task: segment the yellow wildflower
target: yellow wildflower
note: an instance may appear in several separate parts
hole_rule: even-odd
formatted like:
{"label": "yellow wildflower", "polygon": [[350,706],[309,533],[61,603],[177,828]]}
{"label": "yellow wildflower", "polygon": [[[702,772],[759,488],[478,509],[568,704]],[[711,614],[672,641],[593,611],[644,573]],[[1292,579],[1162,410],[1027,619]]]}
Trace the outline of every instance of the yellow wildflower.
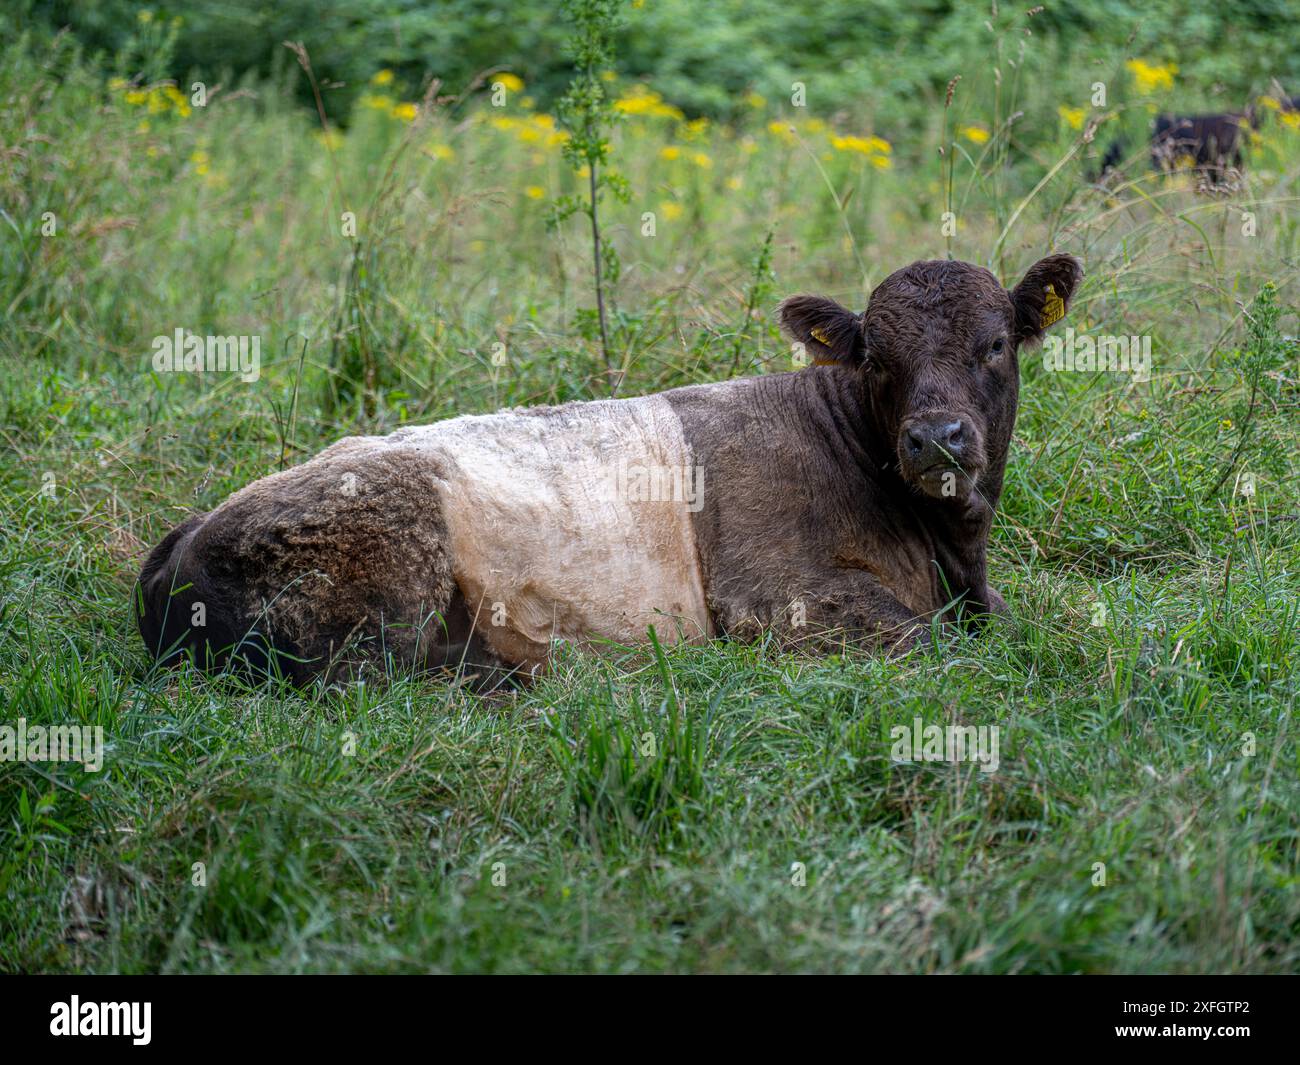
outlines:
{"label": "yellow wildflower", "polygon": [[980,126],[974,125],[967,125],[958,128],[958,134],[977,145],[985,144],[990,138],[990,134],[988,130]]}
{"label": "yellow wildflower", "polygon": [[499,84],[508,91],[513,92],[520,92],[525,88],[525,83],[517,76],[511,73],[502,73],[497,75],[493,79],[493,86]]}
{"label": "yellow wildflower", "polygon": [[851,135],[831,137],[831,145],[838,151],[849,151],[867,155],[889,155],[892,151],[892,146],[886,141],[876,136],[866,137]]}
{"label": "yellow wildflower", "polygon": [[384,68],[374,74],[371,80],[374,85],[381,86],[387,85],[393,82],[394,78],[394,74],[392,70]]}
{"label": "yellow wildflower", "polygon": [[530,199],[539,200],[545,198],[545,190],[542,186],[530,185],[525,188],[525,193]]}
{"label": "yellow wildflower", "polygon": [[685,126],[683,132],[684,138],[688,140],[694,140],[703,138],[707,133],[709,124],[708,119],[702,117],[689,121]]}
{"label": "yellow wildflower", "polygon": [[659,153],[661,158],[665,160],[672,161],[677,160],[681,155],[681,151],[680,147],[673,145],[669,145],[662,148]]}
{"label": "yellow wildflower", "polygon": [[1060,105],[1057,109],[1059,117],[1072,129],[1078,130],[1082,128],[1086,112],[1084,108],[1080,107],[1071,107],[1064,105]]}
{"label": "yellow wildflower", "polygon": [[1173,87],[1174,76],[1179,69],[1175,63],[1151,64],[1142,59],[1134,59],[1126,62],[1126,66],[1133,76],[1135,84],[1139,92],[1146,93],[1169,90]]}
{"label": "yellow wildflower", "polygon": [[664,117],[681,120],[685,117],[678,108],[665,102],[660,94],[641,84],[636,84],[626,93],[614,102],[613,107],[620,113],[633,116]]}
{"label": "yellow wildflower", "polygon": [[684,212],[683,208],[680,204],[669,201],[660,204],[660,212],[666,220],[672,221],[681,217]]}

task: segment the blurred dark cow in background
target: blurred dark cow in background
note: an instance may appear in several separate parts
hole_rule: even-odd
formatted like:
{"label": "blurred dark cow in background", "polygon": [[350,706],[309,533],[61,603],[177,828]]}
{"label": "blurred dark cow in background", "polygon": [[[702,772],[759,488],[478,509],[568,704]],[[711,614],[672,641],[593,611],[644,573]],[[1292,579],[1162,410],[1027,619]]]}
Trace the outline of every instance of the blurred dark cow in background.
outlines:
{"label": "blurred dark cow in background", "polygon": [[1243,164],[1242,143],[1247,135],[1246,131],[1257,127],[1258,120],[1253,107],[1241,112],[1228,112],[1186,116],[1163,114],[1157,116],[1151,138],[1151,158],[1153,169],[1171,171],[1185,160],[1190,160],[1192,167],[1216,185],[1223,184],[1229,167],[1240,172]]}
{"label": "blurred dark cow in background", "polygon": [[[1160,114],[1156,117],[1149,140],[1151,165],[1157,171],[1169,172],[1188,164],[1212,186],[1221,186],[1227,182],[1230,170],[1241,171],[1244,164],[1242,148],[1250,130],[1259,128],[1259,114],[1253,105],[1238,112],[1218,112],[1195,115]],[[1128,145],[1124,137],[1118,137],[1108,145],[1103,155],[1099,170],[1092,180],[1099,181],[1119,167],[1128,151]],[[1283,97],[1279,98],[1279,110],[1291,113],[1299,108],[1300,97]]]}

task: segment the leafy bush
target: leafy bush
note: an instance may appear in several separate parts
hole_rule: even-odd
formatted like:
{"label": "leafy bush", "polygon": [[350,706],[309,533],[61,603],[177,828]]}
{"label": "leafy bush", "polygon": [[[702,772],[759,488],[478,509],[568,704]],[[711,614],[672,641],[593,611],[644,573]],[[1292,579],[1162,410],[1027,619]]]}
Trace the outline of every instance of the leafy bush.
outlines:
{"label": "leafy bush", "polygon": [[[966,64],[972,42],[983,48],[986,71],[997,64],[1009,83],[1018,71],[1055,72],[1069,95],[1083,101],[1092,80],[1119,78],[1123,58],[1150,55],[1180,59],[1180,106],[1241,106],[1274,76],[1293,91],[1300,91],[1297,11],[1285,0],[1073,0],[1049,5],[1034,17],[1027,36],[1020,5],[1001,5],[995,17],[986,6],[945,0],[903,5],[892,0],[825,0],[800,6],[779,0],[648,0],[634,4],[617,46],[620,74],[650,80],[666,98],[689,113],[735,118],[753,91],[773,101],[788,100],[792,82],[803,81],[816,95],[820,111],[840,110],[860,123],[866,115],[891,128],[916,120]],[[323,80],[340,86],[329,97],[331,110],[344,114],[375,69],[390,68],[417,90],[430,75],[457,94],[485,72],[510,70],[524,79],[540,103],[548,107],[565,90],[571,75],[563,47],[568,31],[550,0],[300,0],[248,0],[148,5],[126,0],[22,0],[17,26],[36,25],[48,33],[67,25],[90,50],[135,63],[119,73],[157,77],[138,50],[143,38],[178,19],[171,77],[275,76],[289,67],[281,42],[302,40]],[[304,86],[299,98],[312,102]]]}

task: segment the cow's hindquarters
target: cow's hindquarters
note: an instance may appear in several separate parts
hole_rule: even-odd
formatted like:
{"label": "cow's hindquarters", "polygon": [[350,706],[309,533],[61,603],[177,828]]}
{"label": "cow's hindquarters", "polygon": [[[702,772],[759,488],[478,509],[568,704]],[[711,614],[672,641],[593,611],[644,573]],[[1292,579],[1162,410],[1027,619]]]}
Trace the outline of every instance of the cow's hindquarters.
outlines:
{"label": "cow's hindquarters", "polygon": [[407,668],[432,661],[456,645],[458,620],[450,612],[455,593],[434,472],[412,453],[377,446],[373,438],[347,438],[299,467],[254,482],[207,515],[189,519],[156,548],[140,576],[140,629],[150,650],[164,661],[186,650],[205,668],[224,667],[229,661],[301,680],[358,672],[367,662]]}

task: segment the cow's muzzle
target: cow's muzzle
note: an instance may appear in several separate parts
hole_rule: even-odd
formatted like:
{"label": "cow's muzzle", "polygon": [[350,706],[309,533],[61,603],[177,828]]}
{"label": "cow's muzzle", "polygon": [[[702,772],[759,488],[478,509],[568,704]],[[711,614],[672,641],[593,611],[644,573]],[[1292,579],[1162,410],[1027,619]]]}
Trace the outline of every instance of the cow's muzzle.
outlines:
{"label": "cow's muzzle", "polygon": [[968,418],[950,414],[928,414],[906,419],[901,427],[897,446],[900,471],[905,479],[931,497],[964,499],[968,496],[983,465],[983,450],[978,430]]}

